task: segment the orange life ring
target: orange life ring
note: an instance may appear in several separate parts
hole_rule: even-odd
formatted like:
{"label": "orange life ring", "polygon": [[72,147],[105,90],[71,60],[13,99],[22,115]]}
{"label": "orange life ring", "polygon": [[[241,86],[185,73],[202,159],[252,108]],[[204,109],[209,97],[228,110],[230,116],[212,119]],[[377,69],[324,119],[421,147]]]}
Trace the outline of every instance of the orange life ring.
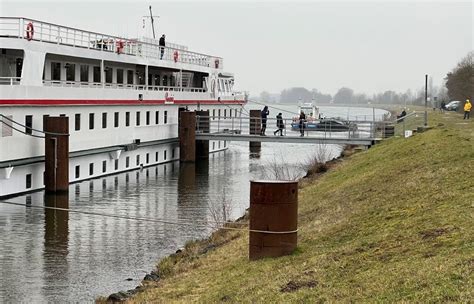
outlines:
{"label": "orange life ring", "polygon": [[179,55],[177,50],[175,50],[173,55],[174,61],[175,62],[179,61],[178,60],[178,57]]}
{"label": "orange life ring", "polygon": [[26,38],[29,42],[30,41],[33,39],[34,31],[34,27],[32,22],[30,22],[27,24],[26,31]]}
{"label": "orange life ring", "polygon": [[122,53],[124,46],[124,42],[121,40],[117,40],[116,42],[116,46],[117,52],[118,54]]}

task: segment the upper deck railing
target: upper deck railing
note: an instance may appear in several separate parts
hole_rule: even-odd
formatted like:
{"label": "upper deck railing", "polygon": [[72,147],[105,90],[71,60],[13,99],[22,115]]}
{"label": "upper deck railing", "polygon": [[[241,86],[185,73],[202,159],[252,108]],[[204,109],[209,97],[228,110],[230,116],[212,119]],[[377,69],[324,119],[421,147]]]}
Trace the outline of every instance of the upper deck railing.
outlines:
{"label": "upper deck railing", "polygon": [[83,48],[95,50],[102,52],[118,53],[152,59],[158,59],[221,69],[223,68],[223,58],[190,51],[178,46],[174,47],[166,46],[162,49],[159,45],[150,41],[143,41],[136,39],[131,39],[78,29],[21,17],[0,17],[0,37],[8,37],[38,41],[73,47]]}

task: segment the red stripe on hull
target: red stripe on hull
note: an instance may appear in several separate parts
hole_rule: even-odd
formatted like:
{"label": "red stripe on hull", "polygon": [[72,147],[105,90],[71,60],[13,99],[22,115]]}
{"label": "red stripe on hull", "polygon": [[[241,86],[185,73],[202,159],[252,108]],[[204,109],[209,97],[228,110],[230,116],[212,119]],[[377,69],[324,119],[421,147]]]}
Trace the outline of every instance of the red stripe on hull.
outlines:
{"label": "red stripe on hull", "polygon": [[217,104],[236,104],[241,105],[246,103],[242,100],[224,100],[220,101],[214,100],[174,100],[172,103],[170,102],[165,103],[165,100],[145,100],[141,101],[137,100],[70,100],[48,99],[20,99],[4,100],[0,99],[0,106],[8,106],[12,105],[21,106],[59,106],[82,105],[161,105],[166,104],[170,105],[175,104],[182,105],[189,105],[206,104],[210,105]]}

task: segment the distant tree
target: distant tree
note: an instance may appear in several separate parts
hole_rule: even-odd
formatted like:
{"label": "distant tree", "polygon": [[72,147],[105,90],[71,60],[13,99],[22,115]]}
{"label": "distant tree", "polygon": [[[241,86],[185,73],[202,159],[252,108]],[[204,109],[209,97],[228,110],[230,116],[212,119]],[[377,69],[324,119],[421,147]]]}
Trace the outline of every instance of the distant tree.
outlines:
{"label": "distant tree", "polygon": [[464,101],[469,98],[471,101],[474,94],[474,51],[471,51],[462,59],[452,71],[448,73],[445,79],[446,81],[446,87],[448,91],[447,93],[450,100],[457,100]]}
{"label": "distant tree", "polygon": [[334,103],[340,103],[340,104],[344,103],[349,104],[347,103],[352,103],[354,93],[352,89],[344,87],[342,87],[334,96]]}
{"label": "distant tree", "polygon": [[332,96],[329,94],[324,94],[320,92],[316,89],[313,89],[311,90],[312,98],[316,103],[328,103],[332,100]]}
{"label": "distant tree", "polygon": [[282,91],[280,97],[280,101],[283,102],[289,103],[306,102],[311,102],[312,98],[312,93],[305,88],[301,87],[295,87],[293,88],[287,89]]}

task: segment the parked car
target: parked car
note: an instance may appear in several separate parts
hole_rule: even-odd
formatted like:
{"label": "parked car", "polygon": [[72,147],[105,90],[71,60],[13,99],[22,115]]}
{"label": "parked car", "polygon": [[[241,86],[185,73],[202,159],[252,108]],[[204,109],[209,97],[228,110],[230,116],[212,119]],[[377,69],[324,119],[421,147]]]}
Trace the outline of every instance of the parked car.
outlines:
{"label": "parked car", "polygon": [[445,110],[452,111],[457,111],[459,107],[460,103],[460,101],[452,101],[448,103],[445,108],[447,109]]}

